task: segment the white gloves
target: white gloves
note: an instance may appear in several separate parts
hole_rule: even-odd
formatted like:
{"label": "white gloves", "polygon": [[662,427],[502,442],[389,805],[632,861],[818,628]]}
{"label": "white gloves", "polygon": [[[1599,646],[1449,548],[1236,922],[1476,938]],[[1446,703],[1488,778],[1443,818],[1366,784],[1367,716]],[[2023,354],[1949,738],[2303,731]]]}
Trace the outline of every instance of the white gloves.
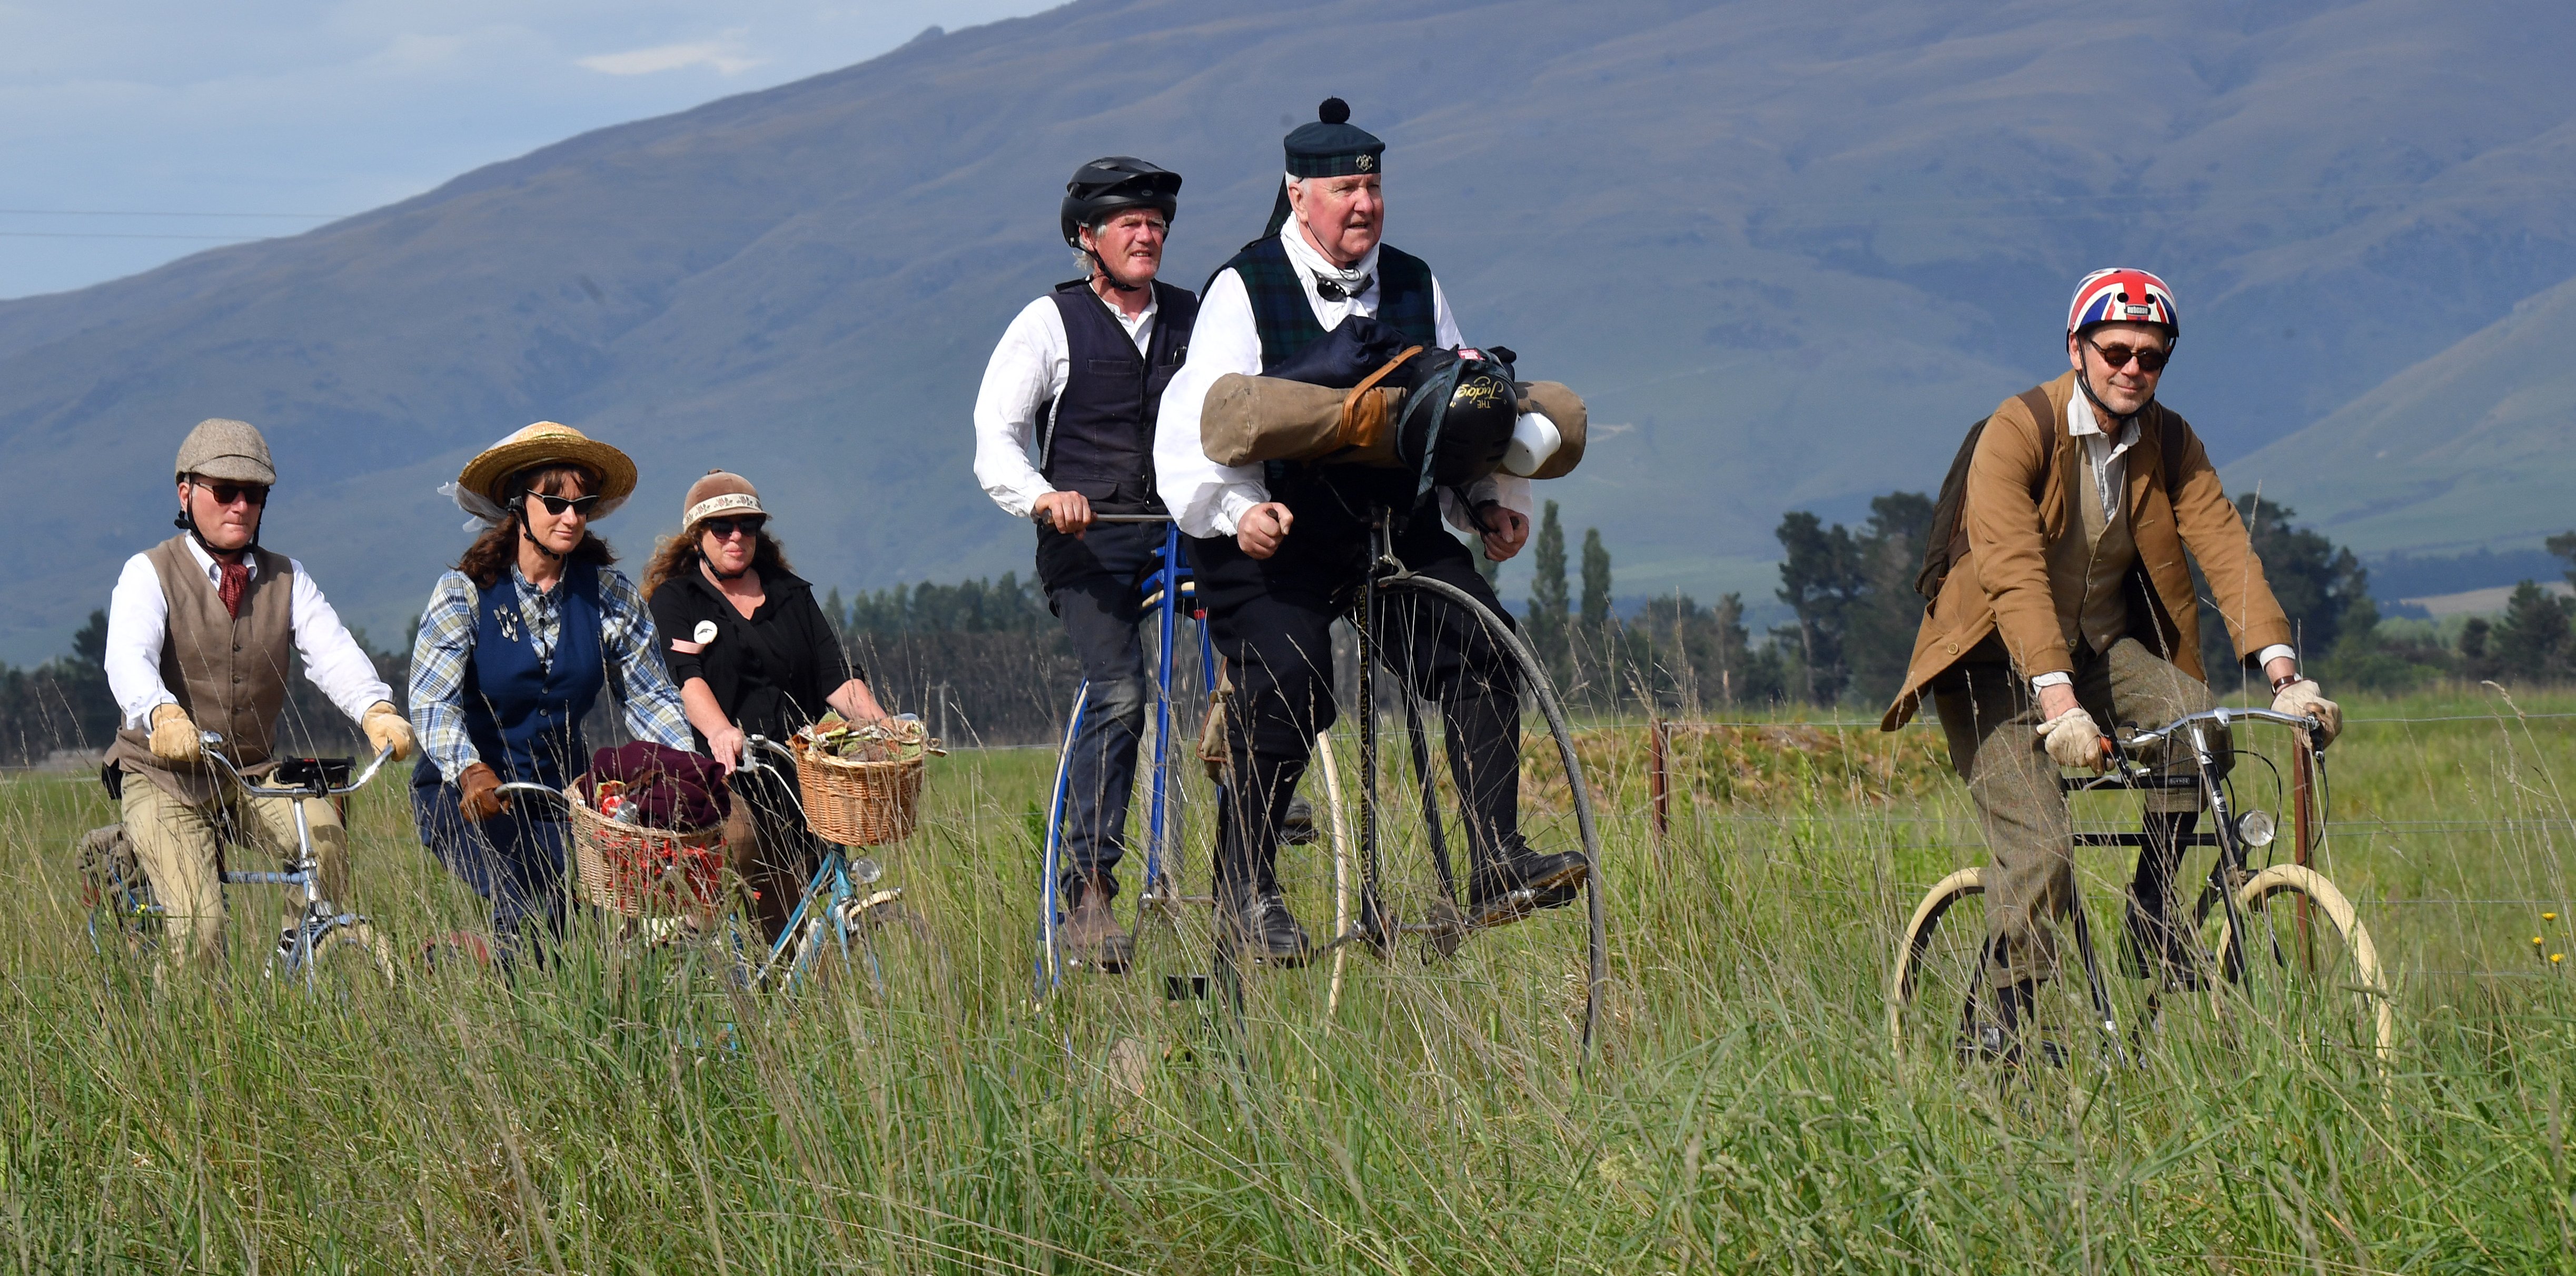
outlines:
{"label": "white gloves", "polygon": [[2338,704],[2323,697],[2319,685],[2312,679],[2302,678],[2277,691],[2272,707],[2273,712],[2291,716],[2305,716],[2315,722],[2314,734],[2319,748],[2328,745],[2339,735],[2341,724],[2341,711]]}
{"label": "white gloves", "polygon": [[2035,730],[2044,739],[2046,752],[2061,767],[2101,770],[2105,761],[2104,736],[2088,712],[2079,705],[2040,724]]}

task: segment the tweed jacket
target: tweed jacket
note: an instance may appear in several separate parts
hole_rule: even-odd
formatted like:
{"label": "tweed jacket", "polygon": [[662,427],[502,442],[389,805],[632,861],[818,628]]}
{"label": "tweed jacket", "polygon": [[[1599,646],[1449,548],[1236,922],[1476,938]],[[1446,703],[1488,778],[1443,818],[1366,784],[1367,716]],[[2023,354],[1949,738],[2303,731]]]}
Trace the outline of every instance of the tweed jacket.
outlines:
{"label": "tweed jacket", "polygon": [[[1967,531],[1968,553],[1954,563],[1937,598],[1926,608],[1902,689],[1882,719],[1882,729],[1895,730],[1912,718],[1931,682],[1991,634],[1997,634],[2021,678],[2072,670],[2083,581],[2050,576],[2048,547],[2070,524],[2069,494],[2089,489],[2084,450],[2066,428],[2066,405],[2078,391],[2071,371],[2041,388],[2051,408],[2050,421],[2035,421],[2018,397],[2006,400],[1989,419],[1971,461],[1961,516]],[[2267,583],[2246,528],[2197,436],[2180,416],[2156,403],[2141,421],[2141,437],[2126,457],[2126,504],[2140,564],[2129,583],[2132,635],[2195,678],[2205,678],[2198,639],[2199,608],[2185,551],[2200,565],[2241,661],[2271,644],[2293,642],[2292,628]]]}

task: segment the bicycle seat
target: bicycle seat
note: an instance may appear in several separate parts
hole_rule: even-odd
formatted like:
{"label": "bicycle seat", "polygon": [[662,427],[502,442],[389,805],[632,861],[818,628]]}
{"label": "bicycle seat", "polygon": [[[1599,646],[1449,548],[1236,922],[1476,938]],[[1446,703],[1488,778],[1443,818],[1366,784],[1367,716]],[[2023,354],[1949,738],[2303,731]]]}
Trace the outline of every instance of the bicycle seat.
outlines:
{"label": "bicycle seat", "polygon": [[297,757],[282,760],[269,777],[268,782],[271,786],[312,789],[345,786],[353,772],[353,760],[346,757],[325,758]]}

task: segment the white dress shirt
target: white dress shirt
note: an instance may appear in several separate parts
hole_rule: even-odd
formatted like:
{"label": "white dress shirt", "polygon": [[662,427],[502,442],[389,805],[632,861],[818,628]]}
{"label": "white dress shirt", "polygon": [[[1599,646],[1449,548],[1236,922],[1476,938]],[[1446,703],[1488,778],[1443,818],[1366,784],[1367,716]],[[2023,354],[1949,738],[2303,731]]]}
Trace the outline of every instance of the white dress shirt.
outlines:
{"label": "white dress shirt", "polygon": [[[1202,537],[1235,535],[1243,513],[1269,498],[1261,465],[1223,466],[1206,457],[1200,431],[1205,395],[1218,378],[1229,373],[1259,375],[1263,366],[1261,342],[1247,293],[1237,271],[1221,270],[1202,298],[1187,357],[1163,395],[1155,442],[1155,469],[1160,494],[1186,534]],[[1376,315],[1383,291],[1375,283],[1379,253],[1375,247],[1348,272],[1332,266],[1310,245],[1293,219],[1279,233],[1318,324],[1329,333],[1351,314]],[[1479,481],[1469,489],[1470,505],[1493,499],[1527,516],[1533,508],[1528,479],[1500,474]],[[1454,350],[1465,344],[1437,278],[1433,280],[1437,344]],[[1316,288],[1318,273],[1344,279],[1363,272],[1373,279],[1365,293],[1339,300],[1326,300]],[[1443,488],[1442,499],[1448,522],[1471,534],[1480,533],[1469,508],[1460,508],[1452,493]]]}
{"label": "white dress shirt", "polygon": [[[2086,395],[2080,391],[2069,400],[2066,413],[2067,434],[2084,442],[2095,495],[2106,521],[2116,517],[2125,492],[2126,456],[2141,439],[2141,427],[2135,417],[2127,418],[2116,440],[2102,429]],[[2277,657],[2295,659],[2294,649],[2287,644],[2273,644],[2258,652],[2256,664],[2259,669]],[[2072,684],[2072,675],[2063,671],[2036,676],[2030,681],[2034,691],[2048,686]],[[2185,638],[2196,641],[2196,634]]]}
{"label": "white dress shirt", "polygon": [[[127,728],[146,729],[153,709],[178,700],[162,680],[159,664],[168,630],[169,605],[154,566],[143,553],[128,559],[112,592],[104,657],[105,672]],[[301,563],[290,559],[292,582],[289,595],[291,632],[309,680],[354,721],[376,702],[391,702],[391,692]],[[221,573],[215,559],[191,535],[184,544],[211,585],[219,585]],[[254,579],[259,571],[257,556],[245,560]]]}
{"label": "white dress shirt", "polygon": [[[1032,458],[1034,426],[1041,408],[1051,409],[1069,384],[1069,344],[1061,312],[1050,294],[1031,302],[1012,320],[990,358],[972,414],[976,436],[975,471],[980,485],[1003,511],[1017,518],[1028,518],[1038,498],[1056,490],[1042,475]],[[1146,308],[1132,318],[1094,292],[1093,296],[1127,331],[1142,355],[1148,352],[1160,303],[1149,288]]]}

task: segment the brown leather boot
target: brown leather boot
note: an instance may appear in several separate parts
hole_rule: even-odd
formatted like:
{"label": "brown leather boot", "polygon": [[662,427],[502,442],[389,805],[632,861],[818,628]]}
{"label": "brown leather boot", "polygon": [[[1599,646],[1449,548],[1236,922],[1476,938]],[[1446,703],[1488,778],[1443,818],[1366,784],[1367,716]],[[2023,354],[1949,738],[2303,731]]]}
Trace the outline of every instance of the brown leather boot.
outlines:
{"label": "brown leather boot", "polygon": [[1124,974],[1133,956],[1133,938],[1117,923],[1105,881],[1094,879],[1070,879],[1065,891],[1073,897],[1069,910],[1055,932],[1059,948],[1068,963],[1113,974]]}

